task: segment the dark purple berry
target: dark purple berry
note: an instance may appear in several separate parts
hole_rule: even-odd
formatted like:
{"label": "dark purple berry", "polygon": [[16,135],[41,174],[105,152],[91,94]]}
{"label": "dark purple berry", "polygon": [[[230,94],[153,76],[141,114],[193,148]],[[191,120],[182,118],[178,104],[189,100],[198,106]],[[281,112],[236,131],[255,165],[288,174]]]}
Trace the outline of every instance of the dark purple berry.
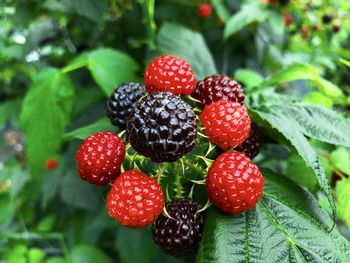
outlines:
{"label": "dark purple berry", "polygon": [[152,226],[153,241],[160,246],[165,253],[178,257],[187,258],[195,254],[199,246],[202,235],[204,216],[203,212],[198,213],[196,212],[202,208],[202,205],[190,199],[184,199],[170,202],[166,204],[166,210],[171,218],[168,217],[162,214],[158,217]]}
{"label": "dark purple berry", "polygon": [[247,138],[241,145],[235,148],[235,150],[244,153],[248,158],[252,159],[259,153],[262,141],[261,135],[259,130],[256,124],[252,123],[251,124],[251,129]]}
{"label": "dark purple berry", "polygon": [[217,75],[212,75],[207,77],[203,80],[198,82],[194,91],[191,96],[201,102],[197,105],[202,108],[203,108],[207,105],[215,101],[222,100],[229,100],[233,102],[237,102],[243,104],[244,99],[244,95],[243,90],[240,84],[226,75],[221,75],[215,74]]}
{"label": "dark purple berry", "polygon": [[136,105],[133,112],[130,114],[127,124],[127,139],[135,150],[139,153],[150,158],[155,162],[174,162],[190,151],[194,148],[197,134],[196,128],[197,126],[195,114],[191,106],[184,102],[180,97],[169,92],[156,92],[143,97]]}
{"label": "dark purple berry", "polygon": [[125,129],[127,119],[137,101],[143,96],[145,95],[145,87],[137,83],[131,82],[123,83],[116,88],[110,97],[107,102],[107,115],[113,125],[118,126]]}

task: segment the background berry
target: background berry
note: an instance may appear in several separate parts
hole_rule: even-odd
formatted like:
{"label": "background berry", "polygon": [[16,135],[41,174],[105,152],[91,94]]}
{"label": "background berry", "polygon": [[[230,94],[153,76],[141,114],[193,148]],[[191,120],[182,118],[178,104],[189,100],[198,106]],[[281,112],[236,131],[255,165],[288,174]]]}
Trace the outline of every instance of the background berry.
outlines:
{"label": "background berry", "polygon": [[244,100],[244,95],[243,90],[240,84],[226,75],[215,74],[207,77],[202,81],[198,82],[194,91],[191,96],[201,102],[197,104],[202,108],[214,101],[223,100],[228,100],[242,104]]}
{"label": "background berry", "polygon": [[54,158],[50,158],[46,160],[45,164],[45,168],[48,170],[55,170],[57,167],[57,160]]}
{"label": "background berry", "polygon": [[221,100],[212,103],[205,108],[199,117],[202,123],[204,129],[204,133],[209,137],[209,141],[213,142],[224,150],[227,150],[233,147],[240,145],[248,136],[250,129],[250,124],[251,122],[246,107],[237,103],[225,100]]}
{"label": "background berry", "polygon": [[198,13],[200,17],[207,18],[211,16],[212,12],[212,6],[210,4],[204,3],[206,4],[200,4],[198,7]]}
{"label": "background berry", "polygon": [[131,82],[123,83],[116,88],[110,97],[107,102],[107,115],[113,125],[118,126],[125,129],[127,118],[132,111],[134,106],[139,99],[146,93],[144,86],[137,83]]}
{"label": "background berry", "polygon": [[235,151],[232,151],[221,154],[213,163],[209,170],[206,182],[208,197],[221,211],[229,213],[238,213],[253,208],[261,197],[264,183],[264,179],[258,167],[252,163],[250,159],[243,154]]}
{"label": "background berry", "polygon": [[252,159],[259,153],[261,145],[262,138],[259,130],[256,124],[252,123],[251,124],[251,128],[249,134],[247,138],[242,144],[235,148],[235,150],[244,153],[248,158]]}
{"label": "background berry", "polygon": [[111,132],[99,132],[86,138],[77,151],[76,156],[78,171],[81,178],[93,184],[103,186],[109,183],[119,176],[121,164],[125,157],[125,144],[119,137]]}
{"label": "background berry", "polygon": [[148,95],[142,98],[135,107],[133,112],[129,117],[127,125],[127,138],[131,145],[136,151],[145,156],[150,158],[155,162],[173,162],[175,161],[194,148],[196,139],[196,118],[191,106],[186,103],[178,96],[174,95],[169,92],[157,92]]}
{"label": "background berry", "polygon": [[187,95],[191,94],[195,86],[196,80],[195,76],[188,62],[182,59],[175,56],[169,55],[161,55],[163,56],[156,57],[148,66],[144,74],[144,82],[148,93],[159,91],[168,91],[176,95],[183,94]]}
{"label": "background berry", "polygon": [[333,18],[332,14],[324,14],[322,17],[322,22],[325,24],[330,24],[332,22]]}
{"label": "background berry", "polygon": [[289,27],[291,25],[292,21],[292,16],[289,14],[285,14],[284,17],[284,23],[286,27]]}
{"label": "background berry", "polygon": [[122,225],[133,228],[142,228],[154,222],[155,218],[160,214],[164,206],[164,195],[161,187],[155,178],[150,178],[145,174],[137,170],[130,170],[122,173],[115,181],[108,194],[106,206],[109,215],[117,220]]}
{"label": "background berry", "polygon": [[154,242],[160,246],[164,252],[177,257],[187,257],[196,253],[201,239],[203,226],[204,216],[203,212],[199,213],[195,216],[196,212],[202,208],[200,204],[192,200],[185,199],[170,202],[166,204],[166,209],[171,218],[168,217],[162,214],[158,217],[152,226],[152,230]]}

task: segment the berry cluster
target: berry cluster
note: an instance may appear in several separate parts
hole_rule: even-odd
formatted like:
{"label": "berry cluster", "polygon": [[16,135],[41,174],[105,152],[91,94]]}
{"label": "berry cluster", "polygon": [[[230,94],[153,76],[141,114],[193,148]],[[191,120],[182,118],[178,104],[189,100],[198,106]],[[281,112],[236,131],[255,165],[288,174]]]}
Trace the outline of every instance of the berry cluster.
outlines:
{"label": "berry cluster", "polygon": [[[262,195],[264,180],[259,168],[250,161],[258,154],[260,147],[260,133],[257,126],[251,122],[247,109],[244,105],[244,90],[238,83],[227,76],[218,74],[207,77],[196,84],[194,74],[188,62],[172,55],[164,55],[154,59],[148,66],[144,74],[145,87],[133,82],[121,83],[107,101],[107,114],[112,124],[124,130],[120,136],[110,132],[99,132],[86,138],[77,151],[76,156],[78,172],[82,179],[99,186],[112,184],[106,199],[106,206],[108,214],[122,225],[132,228],[142,228],[152,224],[153,239],[165,252],[177,257],[189,259],[197,252],[201,238],[206,207],[191,198],[195,184],[191,186],[189,197],[184,197],[183,186],[190,182],[180,177],[180,171],[170,173],[161,169],[161,163],[166,162],[170,165],[179,162],[183,163],[208,159],[207,154],[190,154],[196,145],[207,139],[225,151],[215,159],[206,174],[207,167],[203,167],[203,179],[206,179],[206,187],[209,200],[225,213],[238,213],[253,208]],[[134,161],[137,156],[144,164],[145,158],[157,164],[159,168],[153,176],[142,173]],[[163,188],[175,187],[176,197],[171,201],[165,202]],[[164,185],[160,185],[164,176],[180,178]],[[196,117],[191,100],[196,101],[201,113]],[[200,126],[205,136],[196,130]],[[197,125],[199,119],[201,125]]]}

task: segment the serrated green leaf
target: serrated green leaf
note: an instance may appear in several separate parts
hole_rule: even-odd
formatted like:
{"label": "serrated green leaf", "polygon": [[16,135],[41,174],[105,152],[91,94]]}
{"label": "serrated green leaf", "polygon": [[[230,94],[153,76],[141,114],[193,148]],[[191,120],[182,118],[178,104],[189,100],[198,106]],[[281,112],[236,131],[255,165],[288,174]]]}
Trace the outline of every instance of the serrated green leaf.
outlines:
{"label": "serrated green leaf", "polygon": [[339,87],[333,83],[321,77],[320,77],[315,80],[318,85],[318,88],[326,95],[332,97],[339,97],[343,95],[343,93]]}
{"label": "serrated green leaf", "polygon": [[5,226],[6,227],[11,221],[14,216],[16,207],[15,208],[15,203],[13,199],[11,198],[10,194],[5,192],[6,193],[0,193],[0,212],[1,210],[0,217],[0,229]]}
{"label": "serrated green leaf", "polygon": [[77,129],[67,133],[64,135],[64,139],[67,140],[78,139],[82,139],[82,140],[93,134],[97,132],[108,131],[112,131],[116,132],[117,128],[115,127],[111,124],[109,119],[104,117],[94,123],[88,125]]}
{"label": "serrated green leaf", "polygon": [[172,54],[180,57],[188,61],[196,75],[197,80],[203,79],[207,76],[213,74],[217,72],[212,56],[201,34],[194,32],[189,29],[179,25],[169,23],[165,23],[161,28],[158,37],[158,48],[161,52],[166,53]]}
{"label": "serrated green leaf", "polygon": [[263,197],[258,203],[255,208],[243,213],[232,215],[224,214],[212,207],[206,216],[202,240],[196,259],[197,263],[255,262],[264,263],[287,262],[345,262],[350,258],[350,243],[334,228],[330,231],[333,222],[325,211],[321,209],[313,196],[308,192],[285,177],[264,170],[263,173],[265,180],[264,193]]}
{"label": "serrated green leaf", "polygon": [[343,146],[350,147],[350,122],[336,112],[317,105],[313,105],[298,103],[293,104],[279,104],[269,107],[269,111],[277,114],[286,116],[289,120],[289,122],[293,122],[301,132],[305,135],[327,143]]}
{"label": "serrated green leaf", "polygon": [[116,50],[106,48],[102,48],[94,51],[88,54],[88,67],[93,77],[97,83],[102,89],[106,96],[110,96],[116,86],[126,81],[138,81],[139,77],[137,73],[139,69],[139,65],[135,62],[133,58],[126,54]]}
{"label": "serrated green leaf", "polygon": [[20,117],[21,126],[24,132],[26,141],[26,155],[28,159],[28,164],[34,177],[40,176],[44,171],[44,162],[50,157],[56,154],[60,147],[61,141],[61,137],[64,133],[69,122],[73,104],[73,89],[69,78],[58,70],[51,68],[47,68],[42,71],[34,78],[33,83],[25,97]]}
{"label": "serrated green leaf", "polygon": [[344,148],[342,146],[331,153],[330,157],[331,159],[331,163],[338,169],[342,172],[348,175],[350,175],[350,155],[348,151]]}
{"label": "serrated green leaf", "polygon": [[104,263],[112,263],[113,261],[112,259],[101,250],[93,246],[88,245],[84,244],[79,244],[73,248],[71,252],[71,256],[72,262],[77,263],[97,263],[95,262]]}
{"label": "serrated green leaf", "polygon": [[245,27],[255,22],[261,22],[267,19],[269,14],[266,10],[262,9],[261,6],[259,6],[255,4],[251,4],[249,5],[245,5],[227,21],[224,31],[224,38],[226,39],[232,35],[239,31]]}
{"label": "serrated green leaf", "polygon": [[0,104],[0,113],[1,111],[0,120],[0,127],[2,127],[6,120],[11,120],[17,122],[20,111],[20,107],[22,102],[22,99],[15,99],[13,100],[8,100]]}
{"label": "serrated green leaf", "polygon": [[224,22],[226,22],[229,18],[230,17],[229,12],[225,6],[225,4],[223,0],[211,0],[212,4],[216,12],[220,19]]}
{"label": "serrated green leaf", "polygon": [[350,180],[348,177],[347,179],[343,179],[339,181],[337,181],[335,190],[336,192],[337,202],[337,206],[338,210],[337,211],[340,218],[344,220],[349,229],[350,229],[350,194],[349,196],[350,190]]}
{"label": "serrated green leaf", "polygon": [[[333,217],[335,217],[335,206],[331,190],[325,171],[317,154],[310,144],[298,128],[292,121],[283,114],[274,113],[274,111],[270,112],[266,112],[251,110],[250,112],[254,122],[267,129],[270,131],[278,132],[273,135],[274,139],[285,144],[289,144],[298,154],[305,161],[306,165],[312,169],[318,183],[320,187],[327,197],[333,212]],[[272,109],[269,107],[270,111]]]}

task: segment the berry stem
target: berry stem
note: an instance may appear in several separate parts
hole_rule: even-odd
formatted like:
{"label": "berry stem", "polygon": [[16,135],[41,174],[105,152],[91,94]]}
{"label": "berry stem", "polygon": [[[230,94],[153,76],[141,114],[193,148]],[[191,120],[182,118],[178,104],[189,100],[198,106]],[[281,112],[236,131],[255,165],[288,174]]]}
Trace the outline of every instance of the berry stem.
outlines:
{"label": "berry stem", "polygon": [[146,17],[147,37],[148,47],[151,51],[156,49],[156,25],[154,16],[155,12],[155,0],[145,0],[143,4],[144,16]]}
{"label": "berry stem", "polygon": [[[182,197],[183,191],[183,187],[181,183],[181,176],[179,172],[178,171],[175,175],[175,181],[174,183],[176,187],[175,192],[176,190],[175,198],[177,199],[181,199]],[[184,176],[184,169],[180,169],[182,170],[182,176]],[[181,159],[182,168],[183,167],[183,163]]]}

